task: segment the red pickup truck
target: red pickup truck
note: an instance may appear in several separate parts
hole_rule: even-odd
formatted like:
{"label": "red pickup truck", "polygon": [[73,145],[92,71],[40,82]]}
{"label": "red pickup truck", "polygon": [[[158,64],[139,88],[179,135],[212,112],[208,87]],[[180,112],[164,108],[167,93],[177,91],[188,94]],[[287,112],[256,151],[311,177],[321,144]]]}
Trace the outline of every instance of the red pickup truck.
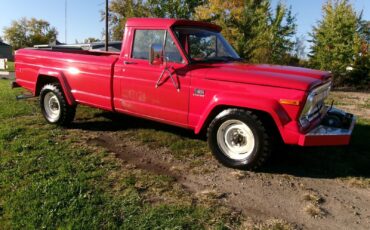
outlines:
{"label": "red pickup truck", "polygon": [[213,24],[186,20],[166,19],[144,19],[134,18],[128,20],[125,28],[121,53],[102,52],[54,47],[39,49],[32,48],[17,50],[15,58],[16,79],[12,87],[22,87],[32,92],[33,96],[39,96],[42,114],[49,123],[67,125],[73,121],[77,105],[82,104],[106,110],[150,119],[193,130],[197,134],[203,131],[207,132],[209,146],[215,157],[226,166],[247,169],[256,169],[264,163],[270,154],[274,141],[280,141],[289,145],[312,146],[345,145],[349,143],[355,120],[354,116],[324,104],[330,90],[332,77],[330,73],[316,70],[283,66],[246,64],[238,55],[221,34],[221,28]]}

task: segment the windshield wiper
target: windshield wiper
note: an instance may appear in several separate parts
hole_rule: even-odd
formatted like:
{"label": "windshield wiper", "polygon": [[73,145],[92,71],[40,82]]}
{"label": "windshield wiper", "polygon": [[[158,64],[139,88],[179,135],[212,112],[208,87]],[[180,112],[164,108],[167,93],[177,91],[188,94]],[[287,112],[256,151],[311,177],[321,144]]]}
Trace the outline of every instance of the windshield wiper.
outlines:
{"label": "windshield wiper", "polygon": [[221,56],[223,57],[218,57],[224,59],[226,61],[244,61],[244,59],[240,58],[238,58],[230,56]]}
{"label": "windshield wiper", "polygon": [[245,60],[241,58],[237,58],[229,56],[223,56],[219,57],[215,57],[207,59],[202,60],[198,60],[194,62],[203,62],[201,63],[208,62],[224,62],[235,61],[242,62]]}

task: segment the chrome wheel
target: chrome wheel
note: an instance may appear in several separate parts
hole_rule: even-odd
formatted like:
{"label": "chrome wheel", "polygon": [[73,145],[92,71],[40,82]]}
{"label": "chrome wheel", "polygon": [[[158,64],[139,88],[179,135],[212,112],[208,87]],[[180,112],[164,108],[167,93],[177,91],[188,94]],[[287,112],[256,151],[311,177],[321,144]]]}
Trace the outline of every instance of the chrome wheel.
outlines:
{"label": "chrome wheel", "polygon": [[221,124],[217,132],[217,142],[219,147],[225,155],[226,154],[230,158],[234,160],[243,160],[249,157],[252,153],[255,147],[255,138],[253,133],[251,129],[243,122],[239,120],[228,120]]}
{"label": "chrome wheel", "polygon": [[59,119],[61,114],[61,110],[60,103],[56,94],[52,92],[48,92],[44,97],[44,101],[43,102],[46,116],[50,123],[51,122],[55,122]]}

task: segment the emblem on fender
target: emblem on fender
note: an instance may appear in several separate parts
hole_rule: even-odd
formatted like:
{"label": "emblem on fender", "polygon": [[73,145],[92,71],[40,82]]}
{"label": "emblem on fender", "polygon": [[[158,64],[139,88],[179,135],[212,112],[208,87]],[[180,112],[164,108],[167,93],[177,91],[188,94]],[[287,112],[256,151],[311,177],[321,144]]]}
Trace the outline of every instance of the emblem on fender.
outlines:
{"label": "emblem on fender", "polygon": [[204,97],[205,95],[205,91],[202,89],[194,89],[194,93],[193,96],[195,96]]}

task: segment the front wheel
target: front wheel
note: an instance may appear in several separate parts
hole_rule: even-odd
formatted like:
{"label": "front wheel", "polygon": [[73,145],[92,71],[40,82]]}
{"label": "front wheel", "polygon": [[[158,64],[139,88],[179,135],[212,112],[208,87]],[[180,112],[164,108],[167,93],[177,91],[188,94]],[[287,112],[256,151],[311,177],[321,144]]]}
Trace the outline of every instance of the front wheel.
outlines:
{"label": "front wheel", "polygon": [[234,168],[254,170],[260,167],[268,158],[270,154],[270,139],[260,119],[254,114],[252,112],[240,109],[227,109],[220,113],[211,123],[208,129],[208,143],[211,150],[216,159],[226,166]]}
{"label": "front wheel", "polygon": [[40,103],[41,111],[44,117],[49,123],[58,125],[65,126],[69,125],[73,120],[76,112],[76,107],[68,104],[64,94],[59,84],[47,84],[41,89],[40,96]]}

